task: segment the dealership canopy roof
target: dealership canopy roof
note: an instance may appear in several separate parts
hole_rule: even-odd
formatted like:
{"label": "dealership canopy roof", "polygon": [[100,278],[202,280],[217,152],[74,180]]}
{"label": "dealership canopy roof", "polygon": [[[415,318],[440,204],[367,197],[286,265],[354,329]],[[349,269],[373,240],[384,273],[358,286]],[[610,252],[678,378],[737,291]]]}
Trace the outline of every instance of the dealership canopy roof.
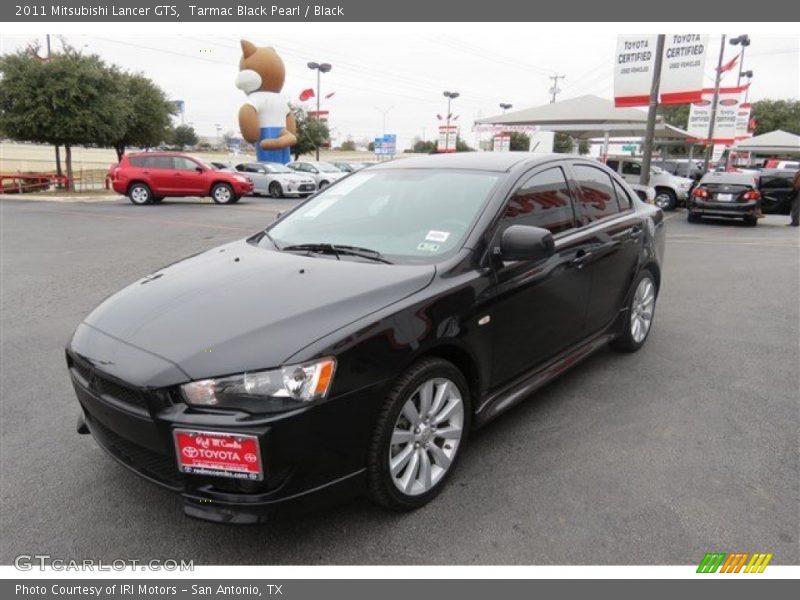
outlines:
{"label": "dealership canopy roof", "polygon": [[[545,130],[566,133],[576,138],[587,139],[602,137],[607,134],[611,137],[640,137],[645,134],[647,115],[645,111],[634,108],[616,108],[613,101],[590,95],[578,97],[498,115],[476,121],[477,125],[523,125],[538,126]],[[659,118],[656,124],[655,137],[659,139],[685,140],[688,136],[687,132],[662,122]]]}
{"label": "dealership canopy roof", "polygon": [[734,150],[768,154],[778,154],[782,155],[789,154],[800,155],[800,136],[781,130],[777,130],[745,140],[742,140],[734,145]]}

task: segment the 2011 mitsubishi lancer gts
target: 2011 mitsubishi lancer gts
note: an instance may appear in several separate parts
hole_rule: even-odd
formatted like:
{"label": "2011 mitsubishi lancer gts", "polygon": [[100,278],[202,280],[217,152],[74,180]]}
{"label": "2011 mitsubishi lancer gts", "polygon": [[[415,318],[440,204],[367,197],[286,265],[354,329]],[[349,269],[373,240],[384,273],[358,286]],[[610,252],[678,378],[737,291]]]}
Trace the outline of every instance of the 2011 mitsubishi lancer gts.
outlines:
{"label": "2011 mitsubishi lancer gts", "polygon": [[477,153],[398,160],[353,173],[297,207],[254,236],[218,247],[153,272],[104,301],[79,325],[67,348],[67,364],[81,408],[78,431],[91,434],[116,460],[142,476],[182,494],[187,515],[215,521],[241,523],[260,521],[282,503],[346,496],[366,491],[373,500],[391,509],[408,510],[426,504],[442,490],[466,447],[471,430],[484,424],[605,344],[629,353],[643,346],[651,328],[659,288],[664,239],[662,210],[646,204],[612,171],[598,162],[564,155],[539,156],[523,153]]}

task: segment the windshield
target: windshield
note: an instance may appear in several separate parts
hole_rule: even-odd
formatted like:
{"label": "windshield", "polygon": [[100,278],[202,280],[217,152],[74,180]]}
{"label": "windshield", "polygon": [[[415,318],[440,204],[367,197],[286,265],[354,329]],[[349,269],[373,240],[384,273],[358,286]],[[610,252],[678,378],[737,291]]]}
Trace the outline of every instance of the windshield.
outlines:
{"label": "windshield", "polygon": [[666,172],[660,167],[656,166],[651,166],[651,174],[661,174]]}
{"label": "windshield", "polygon": [[342,172],[337,167],[330,163],[320,162],[315,164],[320,171],[329,173],[336,172]]}
{"label": "windshield", "polygon": [[275,163],[270,163],[264,165],[268,173],[293,173],[296,172],[283,165]]}
{"label": "windshield", "polygon": [[270,236],[281,248],[294,245],[324,243],[368,248],[389,256],[422,259],[440,258],[444,254],[459,248],[471,225],[482,209],[500,174],[473,171],[411,169],[388,169],[357,172],[320,193],[268,229]]}

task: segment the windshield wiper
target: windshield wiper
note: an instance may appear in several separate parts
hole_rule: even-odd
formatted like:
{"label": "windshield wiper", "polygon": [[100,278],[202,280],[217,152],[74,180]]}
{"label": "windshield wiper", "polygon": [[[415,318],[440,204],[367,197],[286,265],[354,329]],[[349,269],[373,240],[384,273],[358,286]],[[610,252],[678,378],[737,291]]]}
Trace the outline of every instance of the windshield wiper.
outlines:
{"label": "windshield wiper", "polygon": [[356,256],[370,260],[387,264],[393,264],[383,256],[379,251],[367,248],[345,245],[341,245],[329,243],[306,243],[286,246],[281,249],[283,251],[301,251],[325,253],[335,255],[338,259],[340,255],[345,255]]}

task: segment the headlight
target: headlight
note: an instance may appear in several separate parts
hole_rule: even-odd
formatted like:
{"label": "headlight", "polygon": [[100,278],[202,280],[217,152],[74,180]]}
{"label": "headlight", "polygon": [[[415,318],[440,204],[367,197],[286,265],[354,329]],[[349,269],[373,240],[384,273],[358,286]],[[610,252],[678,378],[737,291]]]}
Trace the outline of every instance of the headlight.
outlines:
{"label": "headlight", "polygon": [[255,412],[281,412],[301,407],[317,400],[325,398],[332,384],[336,363],[335,359],[328,358],[308,363],[286,366],[272,370],[246,373],[222,378],[196,381],[181,386],[181,394],[189,405],[202,406],[241,408]]}
{"label": "headlight", "polygon": [[247,183],[249,180],[249,179],[243,176],[237,175],[238,176],[234,176],[234,179],[238,181],[243,183]]}

